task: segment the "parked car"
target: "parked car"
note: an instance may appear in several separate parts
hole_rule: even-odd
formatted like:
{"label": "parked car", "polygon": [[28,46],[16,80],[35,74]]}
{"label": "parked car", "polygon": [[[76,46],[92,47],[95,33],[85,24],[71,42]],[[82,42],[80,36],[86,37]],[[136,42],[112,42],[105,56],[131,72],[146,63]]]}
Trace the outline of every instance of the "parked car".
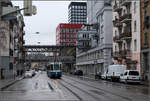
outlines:
{"label": "parked car", "polygon": [[107,75],[107,79],[113,81],[119,81],[121,73],[122,75],[126,69],[126,66],[124,65],[109,65],[108,69],[107,73],[108,71]]}
{"label": "parked car", "polygon": [[76,70],[74,74],[74,75],[83,76],[83,71],[81,70]]}
{"label": "parked car", "polygon": [[29,71],[33,74],[31,75],[34,76],[36,75],[35,70],[31,70]]}
{"label": "parked car", "polygon": [[26,71],[25,74],[25,78],[31,78],[32,76],[32,72],[30,71]]}
{"label": "parked car", "polygon": [[70,74],[74,74],[75,72],[75,70],[72,70],[71,69]]}
{"label": "parked car", "polygon": [[140,75],[138,71],[136,70],[126,70],[123,75],[122,73],[120,77],[120,82],[129,83],[140,83],[141,79],[140,81]]}

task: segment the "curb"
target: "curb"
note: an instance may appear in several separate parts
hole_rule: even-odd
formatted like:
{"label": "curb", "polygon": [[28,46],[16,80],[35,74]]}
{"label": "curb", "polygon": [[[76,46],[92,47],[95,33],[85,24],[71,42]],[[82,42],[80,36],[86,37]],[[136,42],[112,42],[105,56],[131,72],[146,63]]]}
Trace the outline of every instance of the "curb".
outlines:
{"label": "curb", "polygon": [[20,81],[25,78],[23,77],[17,80],[15,80],[8,84],[3,87],[0,88],[1,92],[2,91],[7,88],[16,83],[19,81]]}

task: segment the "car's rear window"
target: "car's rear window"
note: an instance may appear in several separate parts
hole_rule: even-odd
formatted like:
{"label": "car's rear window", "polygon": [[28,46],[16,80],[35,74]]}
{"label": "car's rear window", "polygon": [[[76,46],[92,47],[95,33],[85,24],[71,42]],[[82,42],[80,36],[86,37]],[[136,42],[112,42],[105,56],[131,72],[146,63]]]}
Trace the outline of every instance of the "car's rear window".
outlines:
{"label": "car's rear window", "polygon": [[139,74],[139,72],[135,71],[129,71],[129,75],[133,75],[138,76]]}

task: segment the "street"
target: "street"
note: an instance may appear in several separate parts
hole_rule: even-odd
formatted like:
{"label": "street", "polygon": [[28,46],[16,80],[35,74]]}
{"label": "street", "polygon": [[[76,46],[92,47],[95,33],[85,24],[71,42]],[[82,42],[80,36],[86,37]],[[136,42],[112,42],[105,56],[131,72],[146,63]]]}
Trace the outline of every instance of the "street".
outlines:
{"label": "street", "polygon": [[47,77],[46,72],[41,72],[43,73],[39,73],[32,78],[26,78],[14,84],[0,92],[0,101],[32,101],[56,101],[61,100],[66,101],[70,100],[75,101],[148,101],[149,99],[149,91],[148,87],[141,85],[125,84],[100,80],[94,81],[96,80],[90,80],[84,79],[77,77],[69,75],[63,75],[61,79],[51,79]]}

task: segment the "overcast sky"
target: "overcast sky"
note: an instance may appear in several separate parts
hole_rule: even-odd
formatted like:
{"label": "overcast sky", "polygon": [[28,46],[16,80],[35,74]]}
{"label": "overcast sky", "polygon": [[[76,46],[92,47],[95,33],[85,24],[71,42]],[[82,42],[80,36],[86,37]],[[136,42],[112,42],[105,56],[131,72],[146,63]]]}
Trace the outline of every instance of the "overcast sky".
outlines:
{"label": "overcast sky", "polygon": [[[67,23],[68,21],[68,6],[70,2],[70,1],[37,1],[33,1],[33,6],[34,4],[37,8],[37,15],[30,16],[28,17],[24,17],[25,25],[25,33],[26,31],[25,40],[25,44],[30,45],[37,45],[39,41],[40,43],[40,45],[54,45],[56,42],[56,27],[57,27],[59,23]],[[14,6],[20,6],[22,9],[23,5],[23,2],[21,1],[13,1]],[[40,32],[40,34],[35,34],[36,32]]]}

